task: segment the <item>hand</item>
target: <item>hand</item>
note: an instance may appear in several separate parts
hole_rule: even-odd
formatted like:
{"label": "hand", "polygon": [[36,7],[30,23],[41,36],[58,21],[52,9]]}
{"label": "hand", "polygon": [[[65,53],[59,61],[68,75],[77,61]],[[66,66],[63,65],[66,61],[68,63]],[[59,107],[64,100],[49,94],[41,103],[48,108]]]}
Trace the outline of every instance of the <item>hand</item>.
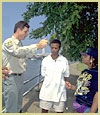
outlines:
{"label": "hand", "polygon": [[70,82],[66,81],[65,84],[66,82],[66,87],[67,89],[71,89],[71,85],[72,86]]}
{"label": "hand", "polygon": [[12,74],[8,71],[10,70],[8,67],[4,66],[2,66],[2,78],[8,79],[6,78],[8,78],[5,74],[11,75],[9,74]]}
{"label": "hand", "polygon": [[40,49],[41,48],[45,48],[48,43],[48,39],[47,41],[46,38],[41,40],[40,41],[36,46],[38,46],[36,47]]}
{"label": "hand", "polygon": [[67,89],[76,90],[76,86],[72,85],[71,84],[70,82],[66,81],[66,87]]}

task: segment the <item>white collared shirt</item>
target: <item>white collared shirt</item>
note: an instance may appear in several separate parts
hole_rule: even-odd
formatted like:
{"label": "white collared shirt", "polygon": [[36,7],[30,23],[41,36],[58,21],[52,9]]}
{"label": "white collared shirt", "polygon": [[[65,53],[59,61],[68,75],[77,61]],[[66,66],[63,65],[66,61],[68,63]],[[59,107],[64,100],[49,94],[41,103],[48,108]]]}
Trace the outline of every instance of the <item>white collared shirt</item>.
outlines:
{"label": "white collared shirt", "polygon": [[41,71],[41,73],[44,78],[43,85],[42,85],[40,93],[39,98],[46,101],[52,101],[57,102],[62,101],[66,101],[66,90],[64,77],[69,77],[69,67],[67,59],[61,55],[55,60],[52,59],[51,55],[50,55],[46,57],[45,57],[42,62]]}

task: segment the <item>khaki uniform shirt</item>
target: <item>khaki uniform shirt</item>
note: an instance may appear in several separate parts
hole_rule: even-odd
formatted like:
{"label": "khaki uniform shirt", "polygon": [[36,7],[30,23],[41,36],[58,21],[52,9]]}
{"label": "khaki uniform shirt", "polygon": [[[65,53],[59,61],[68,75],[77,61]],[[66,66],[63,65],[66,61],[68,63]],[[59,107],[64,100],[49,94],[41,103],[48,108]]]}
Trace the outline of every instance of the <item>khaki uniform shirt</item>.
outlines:
{"label": "khaki uniform shirt", "polygon": [[13,36],[12,37],[7,39],[8,40],[5,40],[2,46],[2,64],[5,66],[9,67],[11,71],[9,72],[14,73],[22,73],[26,71],[26,58],[34,58],[34,57],[36,54],[37,49],[36,44],[35,44],[28,46],[22,46],[22,42],[17,39]]}

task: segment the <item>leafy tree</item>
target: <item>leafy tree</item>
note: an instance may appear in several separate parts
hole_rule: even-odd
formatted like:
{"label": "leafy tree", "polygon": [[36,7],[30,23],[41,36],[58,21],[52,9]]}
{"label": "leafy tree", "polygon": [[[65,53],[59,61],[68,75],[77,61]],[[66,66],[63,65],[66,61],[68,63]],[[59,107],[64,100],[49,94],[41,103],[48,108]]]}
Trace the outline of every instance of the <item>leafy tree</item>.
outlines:
{"label": "leafy tree", "polygon": [[37,39],[43,37],[41,36],[46,36],[49,34],[51,35],[50,40],[50,41],[55,38],[60,40],[62,43],[62,50],[61,54],[62,54],[71,60],[79,60],[80,58],[80,52],[84,51],[89,47],[94,47],[98,48],[98,2],[36,2],[34,3],[30,3],[26,6],[27,10],[27,11],[23,13],[24,20],[28,22],[30,21],[30,19],[35,17],[36,16],[44,15],[46,18],[44,22],[42,22],[41,21],[42,27],[38,28],[39,29],[33,30],[30,34],[30,38],[34,38]]}

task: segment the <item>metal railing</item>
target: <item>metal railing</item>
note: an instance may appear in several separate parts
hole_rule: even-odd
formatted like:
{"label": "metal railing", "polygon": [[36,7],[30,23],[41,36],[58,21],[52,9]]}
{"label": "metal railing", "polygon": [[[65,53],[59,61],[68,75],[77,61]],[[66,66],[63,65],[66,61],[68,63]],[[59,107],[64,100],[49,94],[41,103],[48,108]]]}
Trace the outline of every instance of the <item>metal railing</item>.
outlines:
{"label": "metal railing", "polygon": [[[23,93],[23,97],[24,96],[30,92],[33,88],[37,86],[37,91],[39,91],[39,85],[43,80],[44,79],[40,79],[41,74],[38,75],[28,80],[24,81],[24,85],[32,81],[37,78],[38,78],[38,82],[27,90],[27,91]],[[3,113],[7,112],[6,111],[6,108],[4,106],[2,112]],[[2,97],[4,94],[4,92],[2,92]]]}
{"label": "metal railing", "polygon": [[38,75],[34,77],[29,80],[24,81],[24,85],[32,81],[36,78],[38,78],[38,82],[33,86],[28,89],[23,95],[24,96],[28,93],[35,87],[37,86],[37,91],[39,91],[39,85],[43,80],[44,79],[40,79],[41,74]]}

